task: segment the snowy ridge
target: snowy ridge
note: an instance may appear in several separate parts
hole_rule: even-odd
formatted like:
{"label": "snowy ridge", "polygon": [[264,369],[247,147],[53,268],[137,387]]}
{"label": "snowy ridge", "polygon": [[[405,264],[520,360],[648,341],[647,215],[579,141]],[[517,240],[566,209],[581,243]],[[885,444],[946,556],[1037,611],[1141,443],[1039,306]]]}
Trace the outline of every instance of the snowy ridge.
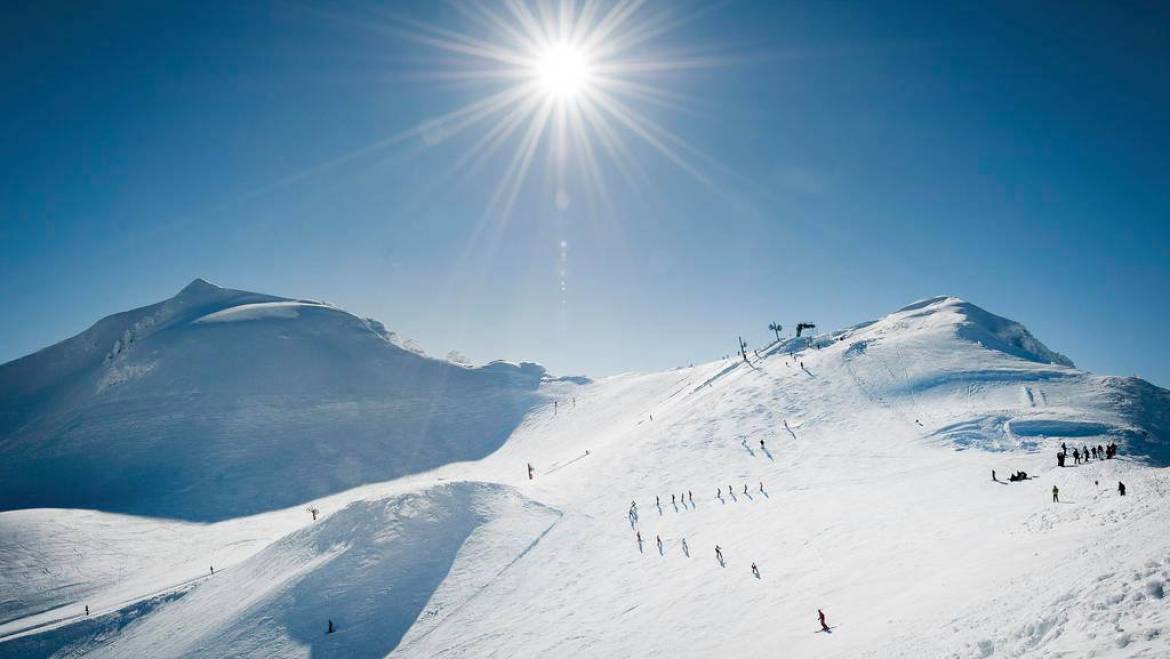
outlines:
{"label": "snowy ridge", "polygon": [[[1170,393],[1140,380],[1086,374],[1019,325],[955,298],[942,296],[840,331],[780,340],[760,353],[666,372],[599,378],[549,378],[538,365],[497,362],[474,370],[398,349],[368,321],[312,303],[239,309],[246,322],[195,323],[207,310],[132,343],[125,366],[157,365],[95,396],[96,370],[83,390],[117,413],[119,433],[137,440],[170,420],[224,412],[201,401],[227,391],[243,433],[222,424],[203,428],[212,461],[167,457],[194,473],[245,469],[247,489],[203,484],[156,461],[147,465],[166,474],[128,500],[153,499],[172,519],[137,516],[84,492],[85,509],[0,511],[0,656],[266,656],[541,657],[746,656],[901,657],[1170,656],[1170,471]],[[73,399],[64,423],[38,419],[0,442],[6,460],[34,469],[48,461],[40,446],[58,453],[102,428],[100,415]],[[167,371],[177,361],[185,371],[226,350],[229,364],[252,362],[247,379],[221,367],[194,378]],[[1113,443],[1121,456],[1056,466],[1055,453]],[[121,451],[89,458],[115,469],[142,456]],[[300,427],[319,432],[311,442],[284,439]],[[816,609],[825,609],[832,633],[817,633]],[[245,468],[258,462],[276,475],[268,480]],[[12,481],[4,478],[0,495],[12,501]],[[263,346],[291,344],[275,358]],[[1028,472],[1027,481],[1007,482],[1008,473]],[[42,472],[38,483],[63,484]],[[311,358],[324,353],[335,369]]]}

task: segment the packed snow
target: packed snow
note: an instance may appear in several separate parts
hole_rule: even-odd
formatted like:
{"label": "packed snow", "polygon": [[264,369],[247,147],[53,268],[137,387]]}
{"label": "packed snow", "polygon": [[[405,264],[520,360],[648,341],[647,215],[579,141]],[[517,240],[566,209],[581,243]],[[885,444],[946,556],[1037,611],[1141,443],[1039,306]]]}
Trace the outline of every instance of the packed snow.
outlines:
{"label": "packed snow", "polygon": [[[1018,325],[956,298],[930,298],[876,321],[833,332],[778,340],[746,355],[664,372],[597,379],[549,377],[538,364],[497,362],[478,368],[428,358],[398,346],[384,327],[331,306],[222,289],[198,280],[173,300],[101,321],[84,334],[0,369],[0,657],[80,656],[743,657],[1170,657],[1170,393],[1140,380],[1087,374]],[[1117,444],[1117,458],[1072,459],[1073,450]]]}

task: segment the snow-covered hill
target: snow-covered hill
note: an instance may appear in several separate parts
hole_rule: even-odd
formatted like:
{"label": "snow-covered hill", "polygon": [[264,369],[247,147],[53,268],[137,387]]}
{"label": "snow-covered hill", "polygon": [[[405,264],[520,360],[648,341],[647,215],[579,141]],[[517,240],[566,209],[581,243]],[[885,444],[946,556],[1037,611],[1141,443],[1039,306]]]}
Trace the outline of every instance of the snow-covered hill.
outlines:
{"label": "snow-covered hill", "polygon": [[82,334],[0,368],[0,510],[52,506],[125,512],[199,520],[216,520],[285,507],[366,483],[383,481],[457,460],[479,459],[499,447],[529,408],[540,400],[537,388],[545,372],[539,365],[497,363],[478,369],[468,369],[400,347],[382,325],[319,302],[288,299],[224,289],[198,279],[168,301],[103,319]]}
{"label": "snow-covered hill", "polygon": [[[1090,375],[1013,323],[956,298],[925,299],[872,323],[811,337],[784,339],[755,354],[668,372],[589,380],[547,378],[537,367],[501,365],[470,369],[400,350],[380,326],[318,303],[228,291],[197,282],[171,301],[104,320],[85,334],[0,369],[4,416],[0,499],[9,508],[68,505],[0,512],[0,656],[210,656],[609,657],[1170,656],[1170,449],[1170,393],[1141,380]],[[117,470],[139,490],[67,484],[68,469]],[[1115,442],[1121,456],[1057,467],[1056,451]],[[833,630],[818,633],[817,608],[825,610]],[[1031,479],[1006,482],[1019,469]]]}

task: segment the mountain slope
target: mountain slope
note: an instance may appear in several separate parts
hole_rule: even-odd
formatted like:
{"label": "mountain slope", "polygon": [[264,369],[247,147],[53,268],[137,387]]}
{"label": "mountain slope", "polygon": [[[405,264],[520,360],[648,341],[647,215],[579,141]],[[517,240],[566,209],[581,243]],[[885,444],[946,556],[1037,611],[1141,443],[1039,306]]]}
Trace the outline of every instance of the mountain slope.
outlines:
{"label": "mountain slope", "polygon": [[[1166,656],[1170,651],[1170,533],[1170,473],[1166,469],[1169,393],[1138,380],[1086,374],[1013,323],[954,298],[932,298],[870,323],[822,335],[781,340],[747,360],[728,359],[663,373],[629,374],[593,381],[543,380],[532,394],[545,403],[528,408],[499,447],[482,457],[343,491],[314,501],[322,516],[316,522],[299,506],[205,525],[86,512],[41,510],[0,513],[0,537],[34,549],[0,565],[0,590],[14,601],[0,625],[0,656],[135,656],[159,647],[172,654],[304,656],[506,657],[778,656],[871,657]],[[1121,456],[1056,467],[1057,450],[1117,442]],[[143,574],[121,575],[86,549],[66,571],[69,544],[132,557]],[[825,610],[833,632],[817,633],[816,609]],[[1022,469],[1032,478],[1009,483],[1005,476]],[[89,621],[79,611],[85,602],[95,604]],[[637,519],[626,517],[633,499],[639,504]]]}

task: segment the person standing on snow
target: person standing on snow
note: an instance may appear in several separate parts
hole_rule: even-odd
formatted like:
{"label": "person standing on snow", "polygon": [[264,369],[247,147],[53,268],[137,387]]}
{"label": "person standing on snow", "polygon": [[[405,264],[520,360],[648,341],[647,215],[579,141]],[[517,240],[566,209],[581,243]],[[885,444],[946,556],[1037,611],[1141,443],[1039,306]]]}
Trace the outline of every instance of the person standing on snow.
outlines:
{"label": "person standing on snow", "polygon": [[1059,490],[1058,488],[1055,484],[1052,489],[1053,502],[1059,502]]}
{"label": "person standing on snow", "polygon": [[1125,484],[1119,481],[1118,486],[1119,495],[1122,496],[1126,496],[1126,489]]}
{"label": "person standing on snow", "polygon": [[818,609],[818,618],[821,625],[823,631],[829,631],[830,627],[827,624],[825,615],[822,610]]}

